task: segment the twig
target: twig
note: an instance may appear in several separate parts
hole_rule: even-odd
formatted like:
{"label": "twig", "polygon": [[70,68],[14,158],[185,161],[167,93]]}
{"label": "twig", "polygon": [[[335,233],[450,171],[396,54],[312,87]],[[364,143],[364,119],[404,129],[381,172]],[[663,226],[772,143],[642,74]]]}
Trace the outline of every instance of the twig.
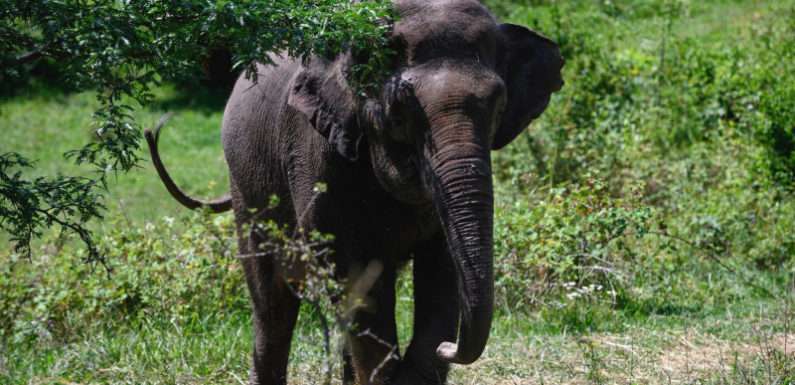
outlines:
{"label": "twig", "polygon": [[88,250],[89,255],[87,261],[92,262],[99,262],[103,267],[109,276],[112,270],[103,256],[99,251],[94,243],[90,233],[86,229],[81,226],[62,220],[48,211],[41,209],[36,209],[36,211],[44,215],[49,220],[71,230],[76,234],[77,234]]}
{"label": "twig", "polygon": [[357,337],[368,337],[374,340],[378,343],[390,349],[390,351],[371,373],[369,380],[370,383],[374,383],[377,375],[385,366],[389,361],[399,359],[396,353],[398,346],[389,343],[371,332],[370,329],[367,329],[357,334]]}
{"label": "twig", "polygon": [[298,233],[303,231],[304,227],[304,222],[307,215],[310,211],[315,205],[318,197],[324,192],[316,190],[309,202],[301,213],[298,217],[296,222],[296,226],[293,233],[293,237],[297,237]]}
{"label": "twig", "polygon": [[42,52],[47,49],[51,42],[50,42],[32,50],[28,52],[22,54],[14,59],[13,65],[23,65],[34,61],[46,55]]}

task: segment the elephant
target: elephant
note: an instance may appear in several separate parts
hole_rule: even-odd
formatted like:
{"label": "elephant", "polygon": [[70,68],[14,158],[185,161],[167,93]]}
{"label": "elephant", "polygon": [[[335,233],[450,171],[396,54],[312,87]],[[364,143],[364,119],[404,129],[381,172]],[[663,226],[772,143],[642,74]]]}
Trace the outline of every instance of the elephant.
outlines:
{"label": "elephant", "polygon": [[[352,86],[347,74],[359,59],[347,51],[333,57],[293,58],[284,53],[270,53],[271,65],[256,64],[256,80],[240,75],[224,110],[221,137],[229,173],[230,193],[212,201],[188,197],[172,180],[159,157],[156,134],[145,132],[153,163],[169,193],[186,207],[221,212],[233,209],[237,226],[239,251],[251,300],[254,335],[252,361],[249,380],[251,384],[285,384],[291,340],[301,301],[284,277],[292,273],[279,266],[279,257],[260,253],[265,236],[251,229],[252,223],[269,219],[292,229],[314,230],[335,236],[331,244],[335,278],[350,279],[377,260],[380,270],[365,294],[368,301],[352,315],[356,331],[347,333],[344,384],[445,384],[451,364],[469,364],[479,359],[488,341],[494,311],[493,198],[491,151],[505,147],[547,108],[552,94],[564,86],[561,71],[564,61],[555,42],[523,26],[500,23],[484,5],[474,0],[393,0],[397,18],[390,37],[397,58],[374,92],[362,93]],[[412,339],[401,358],[386,360],[398,342],[395,314],[396,276],[409,259],[413,261],[414,319]],[[281,204],[269,209],[269,196],[279,196]],[[318,182],[326,187],[318,194]]]}

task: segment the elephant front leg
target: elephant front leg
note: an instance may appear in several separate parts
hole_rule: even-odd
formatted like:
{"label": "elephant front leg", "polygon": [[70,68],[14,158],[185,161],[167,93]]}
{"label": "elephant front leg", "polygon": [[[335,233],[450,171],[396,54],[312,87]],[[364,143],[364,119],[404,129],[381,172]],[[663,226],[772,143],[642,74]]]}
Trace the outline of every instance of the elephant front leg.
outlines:
{"label": "elephant front leg", "polygon": [[393,381],[393,385],[432,385],[445,384],[450,365],[437,358],[436,348],[444,341],[455,341],[458,328],[459,316],[458,296],[454,266],[443,238],[420,245],[414,253],[413,267],[414,287],[414,303],[415,309],[412,339]]}
{"label": "elephant front leg", "polygon": [[353,325],[347,334],[347,346],[350,350],[350,360],[352,364],[354,376],[358,385],[379,385],[388,384],[387,380],[393,372],[399,361],[399,352],[397,338],[397,330],[395,320],[395,272],[393,267],[384,269],[364,298],[359,301],[364,305],[356,311],[353,320]]}

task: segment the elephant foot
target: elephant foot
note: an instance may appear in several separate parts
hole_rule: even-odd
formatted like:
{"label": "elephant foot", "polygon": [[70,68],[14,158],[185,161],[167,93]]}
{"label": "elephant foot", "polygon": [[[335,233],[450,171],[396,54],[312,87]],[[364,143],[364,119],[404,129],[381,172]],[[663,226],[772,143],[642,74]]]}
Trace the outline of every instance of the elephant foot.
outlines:
{"label": "elephant foot", "polygon": [[448,368],[446,365],[442,367],[434,367],[430,365],[416,365],[410,361],[404,360],[400,364],[390,382],[389,385],[442,385],[446,384]]}

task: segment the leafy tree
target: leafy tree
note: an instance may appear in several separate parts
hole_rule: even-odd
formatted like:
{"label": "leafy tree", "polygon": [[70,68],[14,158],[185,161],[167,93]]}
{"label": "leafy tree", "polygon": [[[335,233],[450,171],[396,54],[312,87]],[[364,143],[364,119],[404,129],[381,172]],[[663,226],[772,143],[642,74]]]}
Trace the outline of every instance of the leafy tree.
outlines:
{"label": "leafy tree", "polygon": [[65,75],[68,83],[81,90],[95,90],[100,106],[94,115],[93,141],[64,155],[80,164],[92,164],[96,172],[90,178],[62,176],[32,179],[24,175],[34,164],[15,152],[0,153],[0,229],[9,232],[18,252],[29,254],[31,240],[40,235],[45,227],[57,224],[65,231],[77,234],[88,247],[89,260],[102,260],[85,226],[87,220],[100,217],[103,209],[101,199],[108,173],[127,171],[137,164],[141,126],[130,115],[135,106],[145,105],[153,100],[152,87],[162,82],[183,78],[199,71],[211,47],[223,47],[234,54],[234,65],[254,77],[253,66],[254,61],[269,64],[268,52],[285,51],[292,56],[305,58],[310,54],[333,55],[348,49],[362,62],[351,72],[352,81],[363,87],[385,67],[389,58],[387,37],[393,15],[386,1],[343,2],[335,0],[217,0],[213,1],[191,0],[12,0],[0,2],[0,84],[8,85],[27,77],[32,66],[38,61],[51,60]]}

